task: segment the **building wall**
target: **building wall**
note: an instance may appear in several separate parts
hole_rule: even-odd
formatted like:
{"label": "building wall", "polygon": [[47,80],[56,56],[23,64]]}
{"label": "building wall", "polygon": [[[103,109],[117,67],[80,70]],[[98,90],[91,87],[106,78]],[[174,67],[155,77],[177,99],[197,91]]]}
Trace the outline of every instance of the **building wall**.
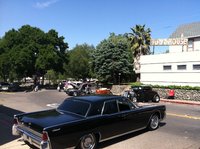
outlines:
{"label": "building wall", "polygon": [[178,53],[176,52],[180,53],[178,52],[183,52],[187,51],[187,46],[185,45],[183,46],[169,46],[169,53]]}
{"label": "building wall", "polygon": [[200,86],[200,51],[195,51],[191,52],[172,53],[153,55],[149,55],[141,56],[140,62],[141,66],[140,72],[141,74],[141,82],[145,84],[160,85],[178,85],[187,86],[185,85],[194,86]]}
{"label": "building wall", "polygon": [[200,51],[200,37],[197,37],[193,38],[189,38],[188,41],[188,45],[180,46],[169,46],[169,53],[174,53],[185,52],[196,51]]}
{"label": "building wall", "polygon": [[196,51],[200,51],[200,37],[198,38],[194,38],[194,50]]}

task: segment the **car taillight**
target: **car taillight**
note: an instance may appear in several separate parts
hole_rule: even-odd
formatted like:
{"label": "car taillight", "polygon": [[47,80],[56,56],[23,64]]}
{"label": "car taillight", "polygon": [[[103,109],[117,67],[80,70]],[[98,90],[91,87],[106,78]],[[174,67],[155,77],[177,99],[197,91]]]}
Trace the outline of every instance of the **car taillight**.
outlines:
{"label": "car taillight", "polygon": [[13,123],[14,124],[16,124],[17,126],[18,122],[17,118],[14,118]]}
{"label": "car taillight", "polygon": [[42,141],[48,141],[48,136],[47,132],[43,131],[42,137]]}

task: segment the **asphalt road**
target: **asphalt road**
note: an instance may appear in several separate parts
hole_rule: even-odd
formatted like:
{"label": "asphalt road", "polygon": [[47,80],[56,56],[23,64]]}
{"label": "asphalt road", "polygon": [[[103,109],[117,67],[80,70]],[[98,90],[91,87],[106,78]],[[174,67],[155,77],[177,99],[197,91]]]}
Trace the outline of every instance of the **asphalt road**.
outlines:
{"label": "asphalt road", "polygon": [[[99,144],[99,148],[112,149],[124,149],[122,148],[131,149],[200,149],[200,106],[190,105],[186,105],[167,103],[157,103],[160,104],[165,104],[167,107],[167,116],[165,120],[161,124],[160,128],[155,131],[140,131],[135,133],[104,142],[104,143]],[[37,92],[30,92],[4,93],[0,92],[0,148],[5,149],[11,149],[5,145],[10,144],[13,140],[17,139],[11,135],[12,118],[14,114],[22,112],[29,112],[34,111],[51,108],[47,106],[48,104],[53,105],[56,103],[61,103],[64,99],[68,97],[64,92],[58,92],[55,90],[44,90]],[[20,149],[26,149],[30,148],[20,142],[15,141],[15,148]]]}

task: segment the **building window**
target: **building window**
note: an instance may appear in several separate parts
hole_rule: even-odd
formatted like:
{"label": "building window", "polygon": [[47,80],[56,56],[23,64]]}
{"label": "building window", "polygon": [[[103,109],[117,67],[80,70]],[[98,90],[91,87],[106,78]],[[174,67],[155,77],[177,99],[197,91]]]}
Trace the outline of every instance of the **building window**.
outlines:
{"label": "building window", "polygon": [[171,65],[164,65],[163,68],[163,70],[171,70]]}
{"label": "building window", "polygon": [[186,70],[186,65],[177,65],[177,69],[180,70]]}
{"label": "building window", "polygon": [[193,70],[200,70],[200,64],[194,64],[193,66]]}
{"label": "building window", "polygon": [[194,39],[188,39],[188,51],[193,51],[194,47]]}

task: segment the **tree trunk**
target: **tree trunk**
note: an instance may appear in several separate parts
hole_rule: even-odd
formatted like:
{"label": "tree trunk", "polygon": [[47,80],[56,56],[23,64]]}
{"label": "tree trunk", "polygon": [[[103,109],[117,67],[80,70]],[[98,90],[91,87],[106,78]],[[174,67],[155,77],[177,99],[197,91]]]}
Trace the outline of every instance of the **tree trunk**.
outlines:
{"label": "tree trunk", "polygon": [[138,54],[135,58],[134,56],[134,70],[136,74],[140,73],[140,56]]}
{"label": "tree trunk", "polygon": [[136,81],[139,82],[140,82],[140,54],[139,54],[135,56],[134,59],[134,69],[136,76]]}
{"label": "tree trunk", "polygon": [[41,83],[43,87],[44,83],[44,74],[42,77],[42,83]]}
{"label": "tree trunk", "polygon": [[136,75],[136,82],[140,82],[140,73],[139,73],[137,74]]}

